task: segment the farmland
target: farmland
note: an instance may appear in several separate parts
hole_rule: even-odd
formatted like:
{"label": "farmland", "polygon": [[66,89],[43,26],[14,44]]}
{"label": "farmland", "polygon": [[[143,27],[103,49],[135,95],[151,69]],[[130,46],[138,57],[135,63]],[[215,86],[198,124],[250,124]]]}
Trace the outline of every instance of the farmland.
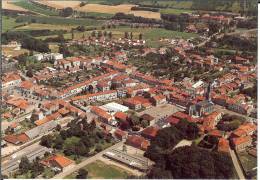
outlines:
{"label": "farmland", "polygon": [[121,12],[128,14],[134,14],[135,16],[139,16],[143,17],[148,18],[160,19],[160,13],[156,12],[144,11],[132,11],[131,8],[137,5],[129,4],[112,5],[94,4],[87,4],[81,7],[79,6],[80,2],[81,1],[66,1],[66,3],[63,2],[65,1],[54,1],[50,2],[44,1],[39,1],[40,3],[51,6],[51,7],[60,8],[71,7],[76,10],[78,11],[92,13],[102,13],[100,16],[105,13],[106,14],[115,14]]}
{"label": "farmland", "polygon": [[30,24],[28,24],[24,26],[16,28],[16,30],[69,30],[76,27],[77,26],[69,25],[60,25],[48,24],[32,23]]}
{"label": "farmland", "polygon": [[[101,161],[96,161],[84,167],[88,172],[88,178],[103,179],[125,179],[130,173],[116,166],[112,165],[108,165],[104,163]],[[75,178],[77,174],[75,171],[74,173],[66,177],[68,179],[75,179]]]}
{"label": "farmland", "polygon": [[162,9],[161,8],[160,13],[165,14],[174,14],[178,15],[182,13],[192,13],[193,11],[192,10],[182,9],[172,9],[168,8],[170,9]]}
{"label": "farmland", "polygon": [[9,2],[11,1],[2,1],[2,8],[4,9],[13,10],[20,11],[24,11],[24,12],[28,11],[28,10],[18,6],[12,3]]}
{"label": "farmland", "polygon": [[4,25],[2,27],[2,32],[5,32],[14,28],[17,26],[23,24],[21,23],[17,23],[15,22],[15,18],[10,17],[6,16],[2,16],[2,22]]}
{"label": "farmland", "polygon": [[13,4],[20,7],[28,10],[29,11],[37,13],[44,15],[52,16],[56,16],[60,14],[57,12],[52,11],[47,9],[42,8],[27,1],[23,0],[21,1],[13,2]]}
{"label": "farmland", "polygon": [[53,17],[37,16],[21,16],[17,18],[17,21],[22,22],[34,23],[45,24],[63,25],[82,25],[87,26],[96,25],[100,25],[105,21],[90,19],[84,18],[86,19],[72,18],[67,18],[57,17]]}

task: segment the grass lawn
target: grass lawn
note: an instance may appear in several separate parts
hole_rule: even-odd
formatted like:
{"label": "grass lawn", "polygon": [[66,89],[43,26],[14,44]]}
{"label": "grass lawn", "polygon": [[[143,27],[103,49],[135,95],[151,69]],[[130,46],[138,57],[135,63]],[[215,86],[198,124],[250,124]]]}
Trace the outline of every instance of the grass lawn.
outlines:
{"label": "grass lawn", "polygon": [[[88,172],[88,178],[97,179],[123,179],[127,178],[127,176],[131,174],[131,173],[124,170],[114,165],[108,165],[103,162],[98,160],[84,167]],[[69,179],[75,179],[77,172],[75,172],[70,175],[64,178]]]}
{"label": "grass lawn", "polygon": [[21,1],[14,2],[14,4],[30,11],[45,15],[50,16],[57,16],[60,14],[57,12],[53,11],[46,9],[45,9],[34,4],[28,1],[23,0]]}
{"label": "grass lawn", "polygon": [[2,16],[2,26],[3,24],[2,28],[2,32],[6,32],[6,31],[14,29],[16,26],[23,24],[24,23],[16,23],[15,20],[17,19],[10,17],[6,16]]}
{"label": "grass lawn", "polygon": [[192,10],[182,9],[174,9],[170,8],[168,9],[162,9],[161,8],[160,13],[165,14],[174,14],[178,15],[182,13],[192,13],[193,11]]}

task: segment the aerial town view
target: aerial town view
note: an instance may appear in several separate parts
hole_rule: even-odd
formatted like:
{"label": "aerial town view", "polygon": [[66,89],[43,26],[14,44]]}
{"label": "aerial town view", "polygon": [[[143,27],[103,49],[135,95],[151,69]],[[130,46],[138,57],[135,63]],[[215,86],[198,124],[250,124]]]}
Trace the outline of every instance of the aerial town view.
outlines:
{"label": "aerial town view", "polygon": [[1,41],[2,45],[1,124],[1,178],[8,179],[257,179],[257,19],[257,0],[74,0],[2,0],[2,26]]}

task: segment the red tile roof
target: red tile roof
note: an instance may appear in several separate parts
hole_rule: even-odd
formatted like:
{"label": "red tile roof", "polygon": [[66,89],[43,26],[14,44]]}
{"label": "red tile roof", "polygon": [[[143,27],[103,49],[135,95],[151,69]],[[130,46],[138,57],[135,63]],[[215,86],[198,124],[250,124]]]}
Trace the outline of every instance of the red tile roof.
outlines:
{"label": "red tile roof", "polygon": [[229,152],[229,141],[228,140],[224,138],[220,138],[218,144],[218,151],[223,152]]}
{"label": "red tile roof", "polygon": [[122,112],[116,112],[114,116],[115,118],[121,120],[126,121],[128,116],[126,116],[128,115]]}
{"label": "red tile roof", "polygon": [[243,137],[233,138],[232,141],[235,146],[237,146],[241,144],[246,143],[252,140],[253,139],[249,136],[247,136]]}
{"label": "red tile roof", "polygon": [[159,128],[153,127],[152,126],[145,128],[142,132],[141,134],[144,136],[147,136],[151,138],[154,138],[157,134],[159,130]]}

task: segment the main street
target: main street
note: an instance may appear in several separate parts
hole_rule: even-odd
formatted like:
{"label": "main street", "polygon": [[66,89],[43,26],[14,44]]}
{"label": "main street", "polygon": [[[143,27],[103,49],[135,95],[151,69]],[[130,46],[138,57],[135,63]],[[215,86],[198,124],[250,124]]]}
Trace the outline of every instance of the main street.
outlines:
{"label": "main street", "polygon": [[240,165],[236,155],[233,149],[232,151],[230,148],[230,153],[234,166],[240,180],[241,179],[245,179],[245,177],[243,173],[243,171]]}

